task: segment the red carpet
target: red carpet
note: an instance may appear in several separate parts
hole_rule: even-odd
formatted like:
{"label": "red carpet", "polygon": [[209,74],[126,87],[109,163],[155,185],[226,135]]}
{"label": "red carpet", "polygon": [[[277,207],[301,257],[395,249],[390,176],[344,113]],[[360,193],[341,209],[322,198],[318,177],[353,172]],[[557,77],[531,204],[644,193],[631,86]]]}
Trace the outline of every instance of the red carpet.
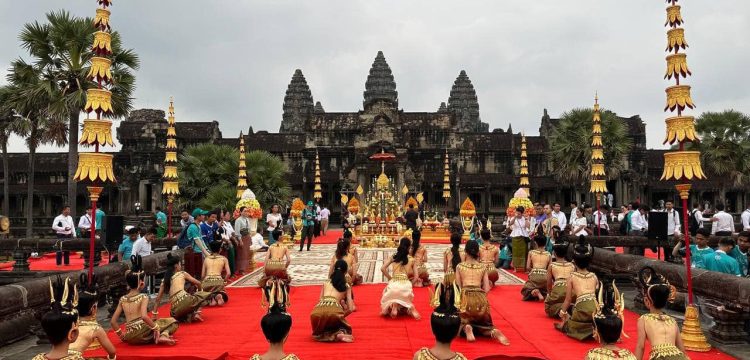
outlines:
{"label": "red carpet", "polygon": [[[325,359],[342,358],[343,354],[362,359],[408,359],[421,347],[434,344],[429,322],[428,288],[415,289],[416,305],[423,318],[420,322],[409,318],[393,320],[379,317],[379,302],[384,284],[356,286],[355,291],[358,310],[347,318],[354,329],[355,342],[351,344],[333,343],[319,343],[312,340],[308,315],[316,303],[320,292],[320,286],[292,287],[290,310],[295,322],[284,350],[296,354],[302,359]],[[205,308],[204,313],[205,323],[183,324],[175,335],[179,342],[175,347],[150,345],[134,346],[124,344],[111,333],[111,337],[118,350],[118,359],[151,359],[158,358],[181,359],[247,359],[254,353],[266,351],[267,345],[258,324],[265,310],[260,307],[260,290],[256,288],[235,288],[229,290],[230,302],[222,308]],[[499,286],[490,293],[495,325],[505,333],[513,345],[506,347],[485,338],[471,344],[460,338],[454,342],[454,349],[463,353],[471,359],[482,356],[499,355],[557,359],[582,359],[587,350],[595,346],[593,341],[582,343],[568,338],[553,328],[553,321],[545,316],[542,303],[520,301],[520,286]],[[626,322],[626,332],[632,337],[623,342],[622,347],[633,350],[635,346],[637,315],[628,312]],[[717,351],[706,353],[690,353],[691,359],[720,360],[732,358]],[[168,315],[168,307],[161,307],[160,312]],[[100,355],[105,354],[100,350],[86,355]]]}
{"label": "red carpet", "polygon": [[[55,253],[47,253],[38,258],[30,258],[28,259],[30,271],[67,271],[84,270],[84,260],[81,254],[75,253],[70,253],[70,261],[69,265],[56,265],[56,260]],[[0,263],[0,271],[11,271],[14,263],[15,262],[12,261],[8,262]],[[103,256],[100,264],[104,265],[108,264],[108,257]]]}

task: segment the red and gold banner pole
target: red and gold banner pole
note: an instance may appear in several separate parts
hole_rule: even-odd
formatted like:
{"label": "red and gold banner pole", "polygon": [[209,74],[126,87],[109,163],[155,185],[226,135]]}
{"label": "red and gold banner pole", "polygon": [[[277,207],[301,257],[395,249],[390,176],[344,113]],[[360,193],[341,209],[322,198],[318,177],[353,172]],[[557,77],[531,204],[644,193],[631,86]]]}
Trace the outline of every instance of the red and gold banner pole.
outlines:
{"label": "red and gold banner pole", "polygon": [[690,245],[690,235],[688,225],[688,200],[692,179],[699,180],[707,179],[702,169],[700,151],[685,151],[685,143],[695,143],[699,141],[695,131],[695,125],[693,116],[683,116],[682,111],[686,108],[695,108],[690,92],[692,88],[688,85],[680,84],[680,77],[685,78],[692,74],[688,68],[685,53],[680,53],[680,50],[685,50],[688,46],[685,40],[684,28],[680,27],[684,22],[681,13],[681,6],[677,5],[677,0],[671,0],[670,5],[666,8],[667,16],[665,25],[670,28],[667,32],[667,42],[666,51],[670,54],[666,56],[667,68],[664,78],[670,80],[674,77],[675,85],[666,88],[666,104],[664,111],[677,111],[677,116],[666,118],[667,132],[664,143],[673,144],[678,141],[679,147],[677,151],[671,151],[664,154],[664,169],[661,180],[680,182],[675,186],[682,200],[684,228],[684,241],[686,252],[686,268],[688,300],[681,336],[686,350],[708,352],[711,348],[702,332],[698,315],[699,309],[693,303],[692,264]]}

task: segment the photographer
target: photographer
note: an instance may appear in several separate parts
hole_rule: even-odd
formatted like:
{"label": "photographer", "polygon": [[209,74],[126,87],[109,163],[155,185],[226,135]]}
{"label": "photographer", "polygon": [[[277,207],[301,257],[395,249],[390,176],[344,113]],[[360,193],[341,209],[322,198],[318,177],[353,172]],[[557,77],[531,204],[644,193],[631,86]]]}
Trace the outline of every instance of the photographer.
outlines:
{"label": "photographer", "polygon": [[301,215],[303,224],[299,251],[302,251],[306,240],[307,240],[307,250],[309,252],[312,241],[316,219],[317,213],[314,207],[313,201],[308,201],[307,206],[303,211]]}
{"label": "photographer", "polygon": [[273,245],[276,241],[281,240],[275,235],[277,234],[276,230],[281,228],[282,220],[282,216],[280,213],[280,206],[276,204],[272,205],[270,213],[268,213],[266,219],[267,225],[267,229],[269,236],[269,240],[268,245]]}

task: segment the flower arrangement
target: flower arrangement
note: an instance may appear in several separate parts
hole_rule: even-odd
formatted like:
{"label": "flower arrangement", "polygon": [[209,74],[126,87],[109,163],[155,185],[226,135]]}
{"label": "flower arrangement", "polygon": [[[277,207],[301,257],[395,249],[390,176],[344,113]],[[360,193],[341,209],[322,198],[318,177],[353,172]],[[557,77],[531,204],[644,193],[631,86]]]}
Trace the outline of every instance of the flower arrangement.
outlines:
{"label": "flower arrangement", "polygon": [[524,207],[524,213],[529,216],[534,216],[534,207],[532,201],[528,197],[528,196],[522,187],[514,193],[514,197],[510,201],[508,207],[506,211],[506,216],[511,217],[515,216],[516,208],[520,206]]}
{"label": "flower arrangement", "polygon": [[299,198],[295,198],[292,203],[292,206],[290,211],[290,215],[295,218],[297,218],[301,216],[302,212],[305,208],[305,205],[303,201]]}
{"label": "flower arrangement", "polygon": [[355,214],[359,212],[360,208],[360,204],[358,199],[354,198],[352,198],[349,202],[348,207],[348,211],[353,214]]}
{"label": "flower arrangement", "polygon": [[474,217],[476,214],[476,209],[474,203],[467,197],[461,206],[460,211],[460,216],[463,217]]}
{"label": "flower arrangement", "polygon": [[240,199],[236,205],[236,211],[243,207],[248,208],[250,219],[257,219],[261,218],[263,213],[260,204],[255,197],[255,195],[250,189],[246,189],[243,193]]}

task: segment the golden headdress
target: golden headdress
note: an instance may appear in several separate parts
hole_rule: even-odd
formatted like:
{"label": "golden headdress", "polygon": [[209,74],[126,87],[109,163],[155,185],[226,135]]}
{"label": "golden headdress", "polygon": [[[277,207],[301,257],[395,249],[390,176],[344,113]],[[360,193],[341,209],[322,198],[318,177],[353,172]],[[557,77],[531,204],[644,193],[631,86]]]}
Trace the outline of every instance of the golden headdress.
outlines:
{"label": "golden headdress", "polygon": [[646,266],[640,270],[638,274],[638,279],[642,294],[645,297],[651,298],[650,292],[652,288],[659,286],[665,286],[669,288],[668,302],[672,302],[675,300],[677,291],[675,287],[669,283],[667,279],[663,275],[656,272],[656,270],[649,266]]}
{"label": "golden headdress", "polygon": [[625,308],[624,295],[619,292],[613,279],[611,286],[605,286],[605,284],[601,282],[599,284],[599,289],[596,301],[597,309],[594,315],[594,325],[596,328],[597,319],[601,320],[613,317],[616,317],[620,319],[622,323],[622,336],[629,338],[629,337],[624,331],[624,310]]}
{"label": "golden headdress", "polygon": [[51,311],[57,311],[63,314],[77,316],[78,312],[77,308],[78,302],[78,288],[76,284],[72,285],[72,295],[71,297],[70,290],[71,285],[69,276],[63,281],[59,275],[54,286],[51,278],[49,278],[49,282],[51,302]]}
{"label": "golden headdress", "polygon": [[461,293],[457,284],[454,282],[448,285],[441,283],[436,284],[434,292],[431,288],[430,290],[431,294],[430,299],[430,305],[434,310],[433,315],[438,317],[447,316],[458,316],[458,311],[461,301]]}
{"label": "golden headdress", "polygon": [[263,296],[261,300],[262,306],[267,307],[269,313],[274,307],[282,311],[280,312],[286,313],[286,309],[290,304],[288,287],[282,280],[277,280],[273,281],[269,281],[264,289]]}

